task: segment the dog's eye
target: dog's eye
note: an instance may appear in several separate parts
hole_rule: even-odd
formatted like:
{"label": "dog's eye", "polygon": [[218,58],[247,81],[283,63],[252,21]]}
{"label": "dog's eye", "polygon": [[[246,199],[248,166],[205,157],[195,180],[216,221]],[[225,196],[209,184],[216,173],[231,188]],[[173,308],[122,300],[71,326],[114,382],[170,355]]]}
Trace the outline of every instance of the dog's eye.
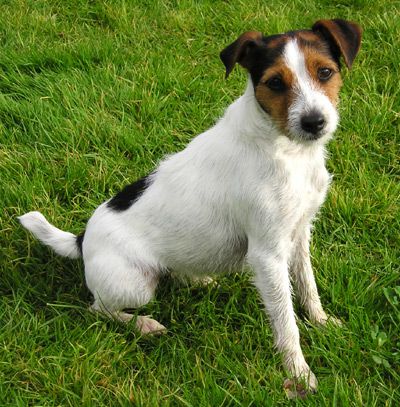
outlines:
{"label": "dog's eye", "polygon": [[328,81],[326,80],[330,79],[333,74],[333,70],[329,68],[325,67],[318,69],[318,76],[319,80],[324,81]]}
{"label": "dog's eye", "polygon": [[285,84],[280,76],[275,76],[269,79],[265,82],[266,86],[272,90],[277,91],[283,91],[285,88]]}

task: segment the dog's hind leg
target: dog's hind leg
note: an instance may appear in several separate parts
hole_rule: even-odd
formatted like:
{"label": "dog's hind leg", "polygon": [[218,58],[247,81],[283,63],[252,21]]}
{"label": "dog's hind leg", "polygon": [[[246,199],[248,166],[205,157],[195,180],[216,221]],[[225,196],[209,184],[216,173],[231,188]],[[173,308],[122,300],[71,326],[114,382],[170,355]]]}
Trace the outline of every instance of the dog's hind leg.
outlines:
{"label": "dog's hind leg", "polygon": [[[93,261],[85,261],[86,280],[89,288],[94,296],[95,300],[90,309],[93,312],[99,313],[112,319],[125,323],[130,322],[135,316],[123,310],[137,308],[146,304],[154,298],[154,294],[158,281],[158,274],[153,271],[145,271],[128,263],[126,260],[118,256],[103,256],[97,256]],[[138,331],[142,334],[158,334],[166,331],[166,328],[161,324],[148,316],[137,316],[135,326]]]}

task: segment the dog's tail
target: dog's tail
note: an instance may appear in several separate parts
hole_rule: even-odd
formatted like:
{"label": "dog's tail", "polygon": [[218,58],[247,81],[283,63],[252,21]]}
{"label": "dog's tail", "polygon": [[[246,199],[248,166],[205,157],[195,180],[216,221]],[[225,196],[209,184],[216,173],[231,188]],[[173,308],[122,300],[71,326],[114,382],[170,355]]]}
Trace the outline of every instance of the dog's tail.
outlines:
{"label": "dog's tail", "polygon": [[77,236],[71,233],[63,231],[50,224],[40,212],[35,211],[24,214],[18,218],[22,225],[44,244],[50,247],[58,254],[62,256],[71,258],[73,259],[81,257],[81,245],[83,236]]}

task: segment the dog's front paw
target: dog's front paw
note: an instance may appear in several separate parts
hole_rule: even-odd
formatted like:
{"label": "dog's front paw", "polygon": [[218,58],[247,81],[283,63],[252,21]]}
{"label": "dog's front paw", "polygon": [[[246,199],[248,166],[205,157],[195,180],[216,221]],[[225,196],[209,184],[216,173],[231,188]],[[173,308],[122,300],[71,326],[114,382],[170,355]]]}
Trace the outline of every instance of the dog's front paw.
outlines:
{"label": "dog's front paw", "polygon": [[283,387],[289,399],[295,399],[297,398],[304,399],[310,394],[316,393],[318,385],[318,382],[316,377],[312,371],[308,370],[307,372],[302,373],[299,377],[290,379],[285,379]]}

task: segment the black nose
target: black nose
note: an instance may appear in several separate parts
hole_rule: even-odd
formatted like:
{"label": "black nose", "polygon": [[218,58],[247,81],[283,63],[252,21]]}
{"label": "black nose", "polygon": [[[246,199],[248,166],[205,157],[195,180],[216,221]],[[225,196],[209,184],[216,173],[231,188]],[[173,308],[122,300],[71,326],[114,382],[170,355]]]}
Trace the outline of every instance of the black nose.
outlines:
{"label": "black nose", "polygon": [[317,111],[313,111],[304,115],[301,119],[301,126],[304,131],[314,134],[316,134],[322,130],[324,128],[325,124],[325,120],[322,114]]}

